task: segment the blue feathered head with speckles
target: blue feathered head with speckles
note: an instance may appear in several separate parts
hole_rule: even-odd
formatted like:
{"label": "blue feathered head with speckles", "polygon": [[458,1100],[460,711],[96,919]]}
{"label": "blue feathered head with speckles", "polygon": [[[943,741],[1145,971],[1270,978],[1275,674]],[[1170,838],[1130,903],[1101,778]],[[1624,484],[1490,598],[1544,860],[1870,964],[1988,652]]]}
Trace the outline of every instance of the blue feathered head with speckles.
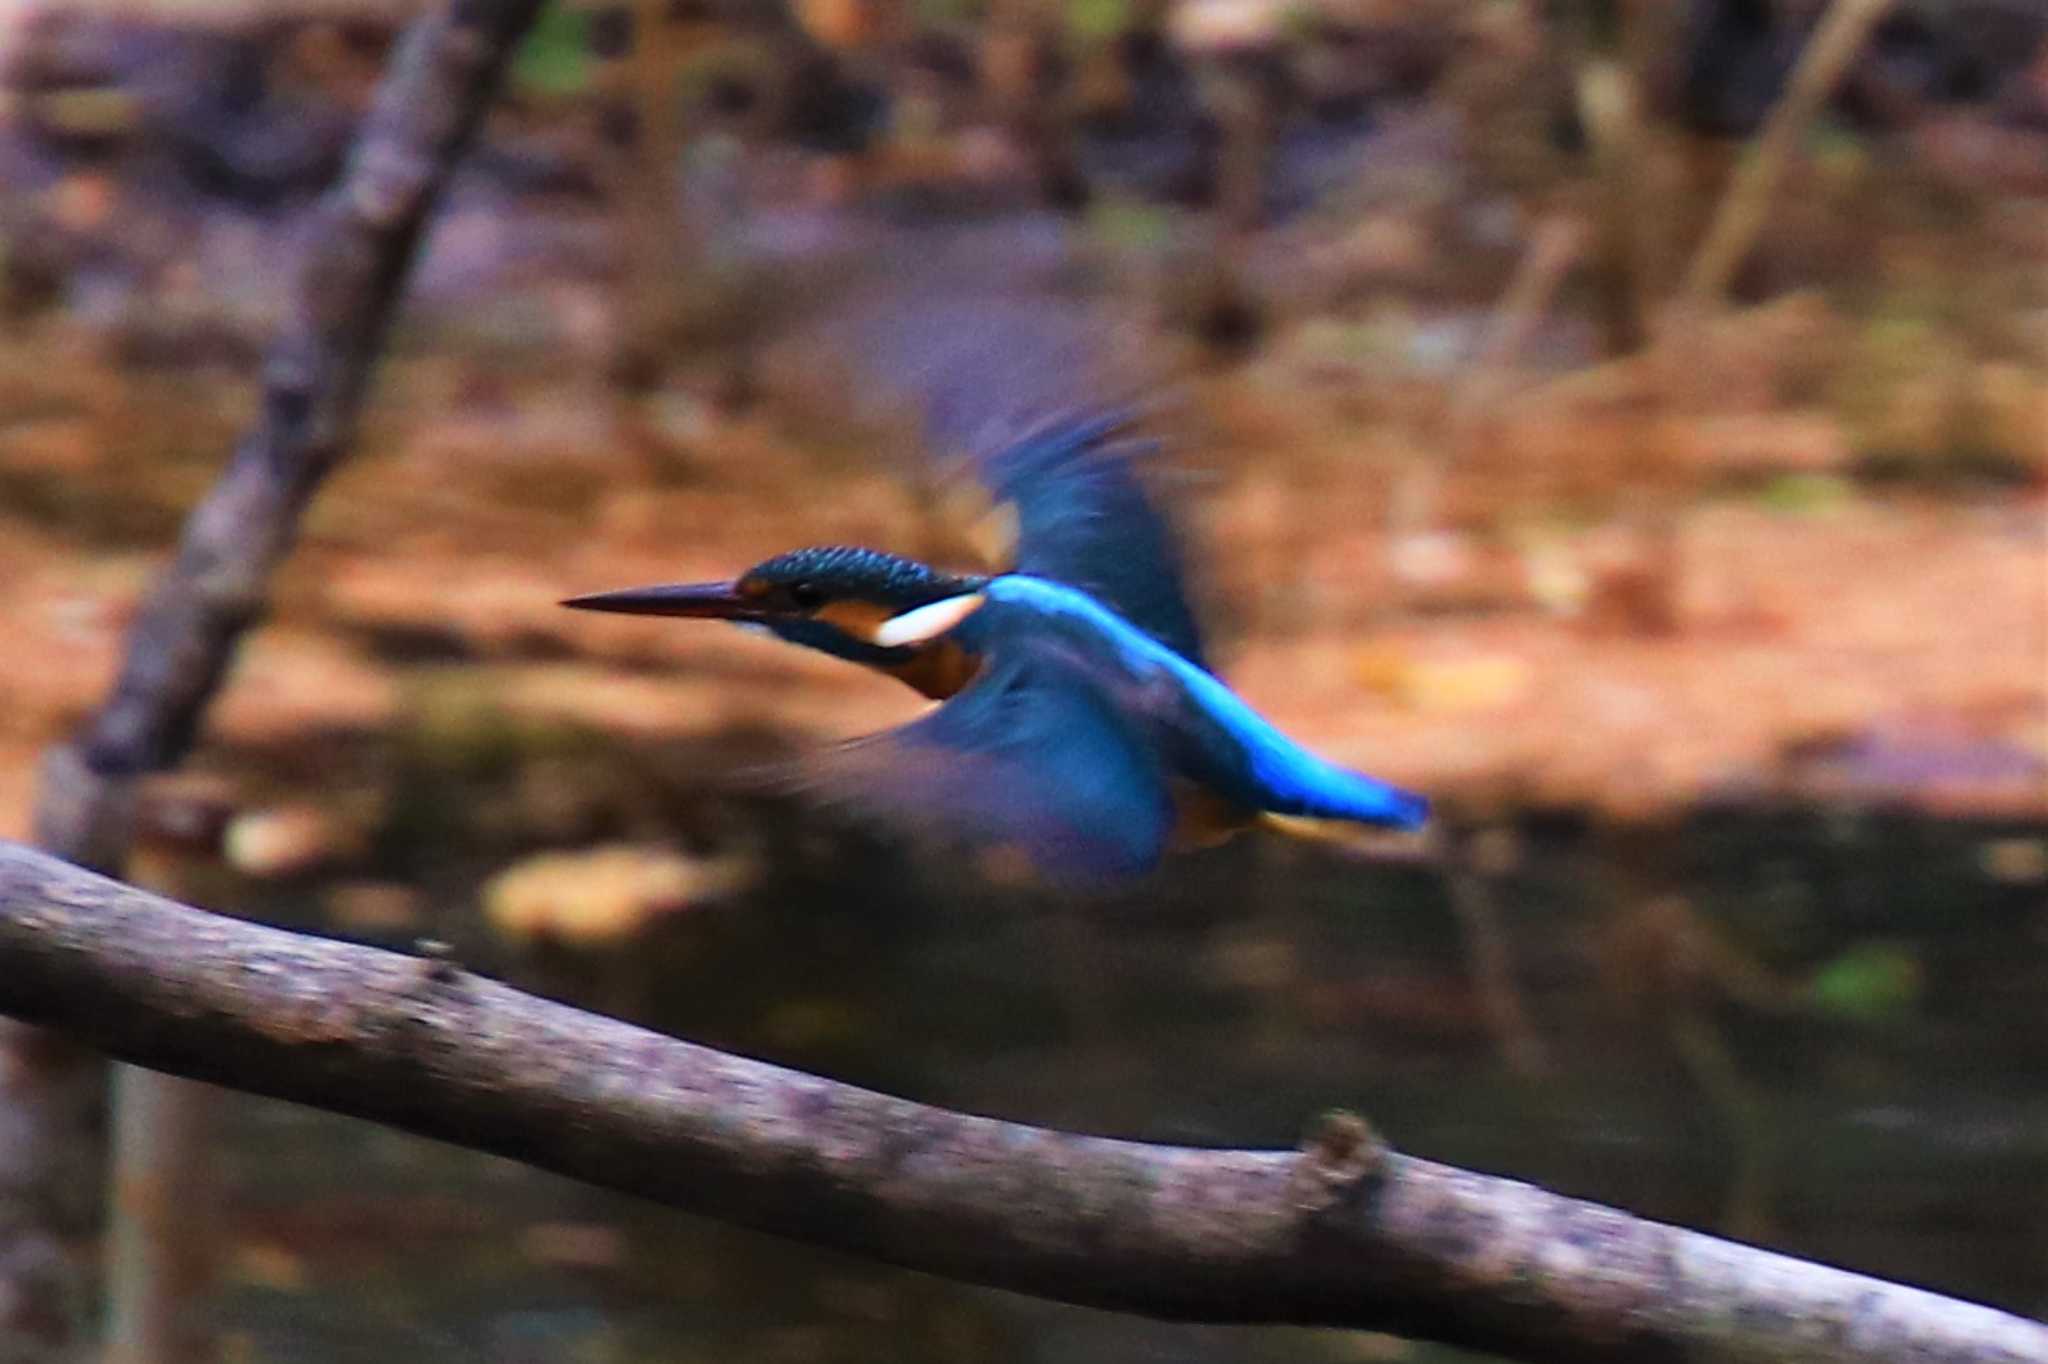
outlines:
{"label": "blue feathered head with speckles", "polygon": [[662,585],[572,598],[563,604],[584,609],[632,614],[722,619],[766,630],[786,640],[864,665],[898,673],[920,650],[911,646],[883,647],[873,643],[874,630],[891,618],[931,603],[976,592],[986,579],[949,573],[905,557],[863,547],[834,545],[806,547],[773,556],[729,581]]}

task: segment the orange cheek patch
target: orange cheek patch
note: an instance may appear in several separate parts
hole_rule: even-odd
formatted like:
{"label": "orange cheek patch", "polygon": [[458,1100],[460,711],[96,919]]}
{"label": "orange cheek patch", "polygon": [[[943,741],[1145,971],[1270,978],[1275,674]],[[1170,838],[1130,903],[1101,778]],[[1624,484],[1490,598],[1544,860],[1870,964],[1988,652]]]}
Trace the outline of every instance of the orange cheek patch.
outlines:
{"label": "orange cheek patch", "polygon": [[848,599],[828,603],[815,613],[816,618],[827,623],[864,642],[872,642],[876,631],[882,623],[891,618],[895,613],[881,605],[858,600]]}

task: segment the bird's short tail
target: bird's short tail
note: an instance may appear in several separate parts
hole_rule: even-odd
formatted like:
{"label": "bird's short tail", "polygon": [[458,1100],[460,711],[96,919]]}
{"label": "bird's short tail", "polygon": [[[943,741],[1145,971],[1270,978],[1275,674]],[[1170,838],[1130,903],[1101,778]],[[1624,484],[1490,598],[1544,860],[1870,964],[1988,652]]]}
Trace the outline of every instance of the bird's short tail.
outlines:
{"label": "bird's short tail", "polygon": [[1304,816],[1265,813],[1260,816],[1260,825],[1293,841],[1319,844],[1365,860],[1383,863],[1419,863],[1432,857],[1432,838],[1421,830],[1366,826],[1357,823]]}

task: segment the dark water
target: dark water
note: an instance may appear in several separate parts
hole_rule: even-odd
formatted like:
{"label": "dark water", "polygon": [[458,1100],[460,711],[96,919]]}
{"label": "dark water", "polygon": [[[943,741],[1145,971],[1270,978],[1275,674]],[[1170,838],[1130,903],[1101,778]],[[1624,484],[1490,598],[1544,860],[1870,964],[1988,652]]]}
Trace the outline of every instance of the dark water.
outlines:
{"label": "dark water", "polygon": [[[1398,1147],[2039,1315],[2048,1309],[2047,901],[2039,827],[1934,822],[1874,811],[1789,809],[1705,814],[1663,831],[1614,833],[1555,818],[1492,831],[1472,859],[1527,1019],[1522,1035],[1504,1037],[1475,978],[1469,931],[1433,870],[1363,866],[1314,849],[1234,847],[1185,863],[1153,897],[1082,913],[939,890],[878,896],[851,877],[676,921],[625,965],[560,961],[514,973],[691,1036],[935,1102],[1091,1131],[1178,1141],[1288,1145],[1321,1110],[1342,1105],[1368,1113]],[[240,1275],[219,1306],[234,1358],[346,1361],[418,1356],[467,1360],[1430,1360],[1454,1353],[1346,1332],[1170,1326],[944,1284],[705,1223],[503,1163],[280,1104],[234,1098],[228,1114],[232,1188],[224,1215]]]}

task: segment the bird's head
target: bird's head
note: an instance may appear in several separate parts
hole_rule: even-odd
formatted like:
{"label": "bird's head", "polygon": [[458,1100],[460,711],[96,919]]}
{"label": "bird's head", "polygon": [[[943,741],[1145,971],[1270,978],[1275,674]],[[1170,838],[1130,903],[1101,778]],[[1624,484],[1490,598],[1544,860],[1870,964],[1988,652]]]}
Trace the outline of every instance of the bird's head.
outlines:
{"label": "bird's head", "polygon": [[759,563],[732,580],[662,585],[578,596],[562,603],[573,608],[632,614],[719,619],[764,629],[788,641],[894,674],[930,693],[932,688],[919,680],[934,661],[921,656],[953,647],[944,637],[980,605],[984,578],[951,574],[911,559],[863,547],[817,546],[789,551]]}

